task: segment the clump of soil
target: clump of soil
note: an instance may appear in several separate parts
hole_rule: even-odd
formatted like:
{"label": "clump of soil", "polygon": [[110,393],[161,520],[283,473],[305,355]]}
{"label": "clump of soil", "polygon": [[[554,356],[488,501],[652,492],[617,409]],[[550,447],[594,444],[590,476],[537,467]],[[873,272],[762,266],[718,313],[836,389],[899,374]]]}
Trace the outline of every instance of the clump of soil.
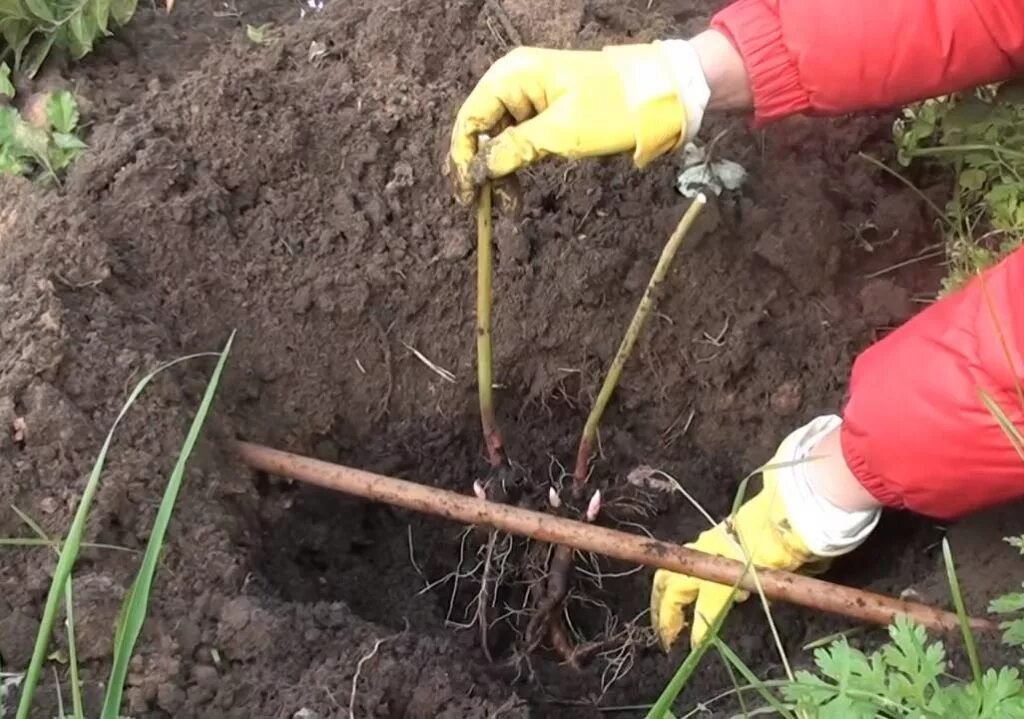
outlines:
{"label": "clump of soil", "polygon": [[[154,18],[146,19],[138,56],[108,49],[79,69],[79,91],[97,112],[87,152],[57,192],[5,179],[0,240],[0,535],[27,534],[10,505],[26,511],[56,536],[67,526],[98,446],[134,378],[169,358],[220,347],[234,328],[238,338],[210,425],[180,498],[126,697],[133,716],[345,717],[351,704],[358,716],[592,716],[594,701],[630,704],[654,698],[675,666],[653,649],[639,652],[632,672],[604,692],[601,663],[577,673],[539,653],[527,667],[485,663],[472,633],[458,630],[463,595],[446,578],[459,563],[461,527],[251,474],[223,450],[225,439],[239,437],[467,493],[485,467],[474,396],[472,217],[453,202],[440,172],[452,116],[474,81],[509,43],[488,2],[370,1],[340,2],[290,27],[268,47],[254,47],[220,17],[188,34],[194,56],[152,39]],[[860,314],[865,274],[927,244],[930,228],[919,215],[899,228],[900,243],[865,250],[852,227],[886,197],[906,193],[854,158],[857,150],[886,153],[887,118],[862,117],[835,121],[795,120],[756,134],[734,119],[711,121],[707,136],[728,128],[719,152],[747,166],[752,178],[742,192],[721,198],[701,239],[681,254],[606,418],[597,472],[612,485],[640,462],[669,471],[716,516],[727,512],[739,480],[803,420],[840,406],[851,359],[876,330]],[[526,177],[526,213],[512,229],[500,222],[494,334],[501,423],[512,456],[543,483],[555,461],[570,462],[587,407],[684,202],[673,188],[675,160],[639,174],[624,159],[540,166]],[[211,364],[197,359],[157,380],[119,434],[89,528],[94,541],[142,548],[159,496]],[[617,2],[556,3],[555,8],[516,1],[508,11],[530,42],[591,47],[682,32],[666,17]],[[98,549],[85,552],[78,569],[80,631],[91,647],[84,671],[91,700],[98,697],[111,618],[132,577],[136,557]],[[6,671],[23,667],[54,560],[45,550],[8,550],[0,574],[0,654]],[[934,527],[901,520],[873,540],[892,560],[879,565],[871,548],[837,567],[833,578],[892,592],[935,574]],[[730,618],[730,638],[760,672],[775,671],[762,621],[752,606]],[[624,622],[640,615],[647,605],[648,572],[608,580],[602,598]],[[842,624],[781,606],[777,614],[790,650]],[[673,497],[647,528],[665,539],[687,539],[701,528],[700,518]],[[694,702],[730,685],[721,668],[710,663],[690,688]],[[711,8],[675,8],[691,30]],[[417,358],[417,352],[455,375],[448,383]]]}

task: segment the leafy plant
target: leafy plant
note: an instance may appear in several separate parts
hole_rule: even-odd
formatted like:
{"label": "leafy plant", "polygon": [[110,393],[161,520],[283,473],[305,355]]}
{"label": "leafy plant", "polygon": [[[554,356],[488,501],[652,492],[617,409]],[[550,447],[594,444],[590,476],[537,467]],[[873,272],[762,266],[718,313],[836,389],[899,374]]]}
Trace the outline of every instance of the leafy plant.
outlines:
{"label": "leafy plant", "polygon": [[[1000,623],[1000,628],[1004,630],[1002,639],[1005,645],[1016,647],[1024,647],[1024,597],[1024,592],[1011,592],[995,598],[989,603],[989,612],[997,614],[1015,614],[1016,616]],[[1004,541],[1017,548],[1024,557],[1024,536],[1004,537]]]}
{"label": "leafy plant", "polygon": [[[949,675],[945,649],[941,641],[929,641],[924,629],[904,617],[899,617],[889,628],[889,641],[869,655],[851,646],[845,638],[815,652],[817,672],[799,671],[794,682],[781,685],[781,694],[799,709],[814,717],[934,717],[963,719],[987,717],[1024,718],[1024,682],[1018,669],[1007,666],[982,672],[948,542],[943,541],[943,552],[951,591],[960,621],[973,677],[971,682],[957,681]],[[1023,595],[1007,595],[992,603],[1010,611],[1024,607]],[[1011,543],[1021,548],[1024,543],[1015,537]]]}
{"label": "leafy plant", "polygon": [[815,662],[818,672],[798,671],[796,681],[782,686],[782,695],[798,707],[816,717],[884,717],[927,716],[967,718],[972,717],[1024,717],[1024,686],[1017,668],[988,669],[978,683],[942,683],[948,668],[945,650],[941,641],[929,641],[924,629],[902,616],[889,628],[890,641],[869,655],[851,646],[845,638],[828,647],[815,650]]}
{"label": "leafy plant", "polygon": [[125,25],[135,12],[138,0],[0,0],[0,60],[12,61],[14,69],[29,77],[34,76],[53,48],[65,50],[73,59],[79,59],[89,53],[101,37],[110,35],[112,25]]}
{"label": "leafy plant", "polygon": [[[40,167],[50,179],[57,181],[58,173],[64,170],[86,149],[86,145],[77,135],[79,113],[76,101],[70,92],[63,90],[52,93],[47,102],[44,126],[36,126],[26,120],[16,108],[9,106],[0,106],[0,173],[16,175],[28,175]],[[3,93],[3,80],[6,76],[0,71],[0,93]]]}
{"label": "leafy plant", "polygon": [[950,267],[944,290],[954,290],[980,271],[995,263],[1024,242],[1024,84],[1005,84],[997,87],[986,87],[972,93],[930,100],[906,109],[896,128],[899,161],[906,166],[915,158],[929,158],[952,170],[956,179],[953,197],[944,208],[949,234],[947,245]]}

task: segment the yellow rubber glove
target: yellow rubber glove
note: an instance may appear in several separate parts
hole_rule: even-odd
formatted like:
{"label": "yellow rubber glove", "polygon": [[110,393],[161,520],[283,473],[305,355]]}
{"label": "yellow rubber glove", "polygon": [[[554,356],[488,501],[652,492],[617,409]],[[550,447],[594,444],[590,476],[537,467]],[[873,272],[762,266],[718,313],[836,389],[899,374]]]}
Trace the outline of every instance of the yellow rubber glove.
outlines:
{"label": "yellow rubber glove", "polygon": [[[681,144],[687,133],[687,116],[679,94],[680,78],[669,53],[656,44],[609,47],[601,51],[566,51],[519,47],[500,59],[485,74],[458,112],[452,135],[449,160],[460,202],[472,202],[477,183],[505,176],[550,154],[573,159],[632,151],[638,168]],[[478,148],[478,134],[495,135],[484,147]]]}
{"label": "yellow rubber glove", "polygon": [[[761,492],[740,507],[731,521],[731,531],[726,521],[701,534],[696,541],[685,546],[693,549],[745,562],[747,557],[740,547],[744,547],[755,567],[793,571],[813,560],[823,560],[811,553],[792,525],[778,491],[778,470],[767,469],[764,473],[764,486]],[[651,597],[651,612],[653,625],[665,651],[670,648],[687,624],[684,612],[689,605],[694,605],[694,615],[690,646],[698,646],[705,638],[708,628],[726,607],[733,588],[660,569],[655,575]],[[736,601],[744,601],[749,593],[737,590]],[[778,463],[774,458],[769,466]]]}

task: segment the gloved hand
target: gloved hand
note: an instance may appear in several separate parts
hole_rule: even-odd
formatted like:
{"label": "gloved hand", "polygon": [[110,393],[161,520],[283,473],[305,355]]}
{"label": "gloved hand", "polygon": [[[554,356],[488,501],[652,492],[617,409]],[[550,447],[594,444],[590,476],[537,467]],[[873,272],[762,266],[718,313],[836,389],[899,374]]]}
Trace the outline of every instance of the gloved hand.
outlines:
{"label": "gloved hand", "polygon": [[[822,437],[840,426],[839,417],[827,416],[817,419],[788,436],[763,472],[763,489],[739,509],[733,517],[704,532],[687,547],[744,562],[749,559],[755,567],[794,571],[811,563],[823,565],[831,558],[850,551],[863,542],[877,523],[880,513],[878,509],[848,511],[836,506],[818,492],[812,480],[816,459],[810,454]],[[652,623],[664,649],[669,650],[687,624],[684,612],[689,605],[695,605],[690,646],[698,646],[704,639],[709,627],[726,608],[732,591],[731,587],[660,569],[655,575],[651,597]],[[737,590],[736,601],[744,601],[749,593]]]}
{"label": "gloved hand", "polygon": [[[633,151],[635,164],[640,168],[695,135],[710,94],[696,51],[686,41],[676,40],[650,44],[609,47],[601,51],[564,51],[524,47],[511,51],[488,70],[459,110],[452,135],[449,161],[459,199],[466,204],[473,199],[476,185],[489,178],[500,178],[549,155],[575,159]],[[496,136],[478,149],[478,134]]]}

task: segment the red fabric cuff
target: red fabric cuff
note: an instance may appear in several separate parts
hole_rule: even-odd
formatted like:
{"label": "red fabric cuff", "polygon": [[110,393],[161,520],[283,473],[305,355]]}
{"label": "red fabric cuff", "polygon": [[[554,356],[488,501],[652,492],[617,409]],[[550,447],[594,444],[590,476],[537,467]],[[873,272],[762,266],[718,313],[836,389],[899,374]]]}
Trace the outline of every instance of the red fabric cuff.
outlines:
{"label": "red fabric cuff", "polygon": [[872,469],[862,454],[857,451],[857,441],[849,424],[844,422],[840,429],[840,441],[844,460],[847,466],[861,485],[879,502],[886,507],[897,509],[901,509],[905,507],[903,499],[884,478]]}
{"label": "red fabric cuff", "polygon": [[777,12],[764,0],[739,0],[715,15],[711,22],[711,27],[727,36],[742,56],[750,81],[754,99],[756,125],[762,125],[769,121],[809,110],[811,106],[809,95],[802,85],[797,64],[784,43],[781,21]]}

